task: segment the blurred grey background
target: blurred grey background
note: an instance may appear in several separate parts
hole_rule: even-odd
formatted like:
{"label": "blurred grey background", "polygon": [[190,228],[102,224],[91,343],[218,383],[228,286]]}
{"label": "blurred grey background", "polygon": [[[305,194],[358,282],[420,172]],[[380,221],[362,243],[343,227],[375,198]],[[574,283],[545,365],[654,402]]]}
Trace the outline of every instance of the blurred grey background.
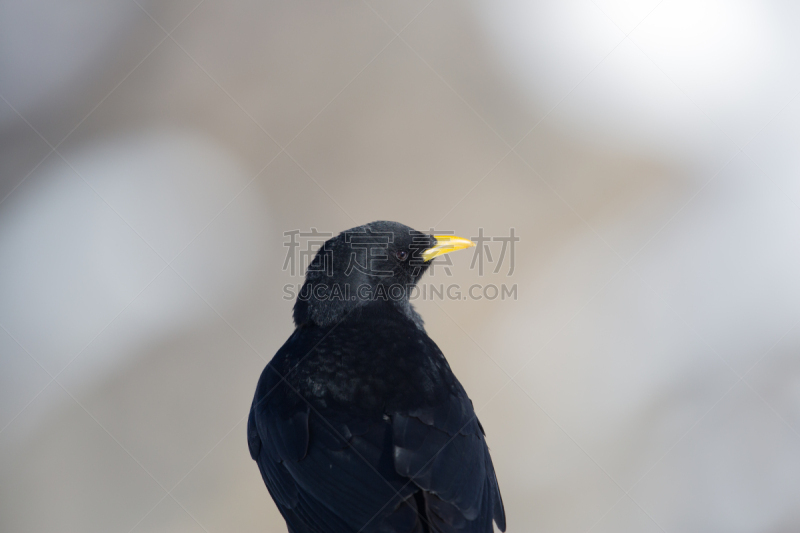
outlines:
{"label": "blurred grey background", "polygon": [[472,269],[469,251],[453,255],[452,277],[438,270],[429,283],[518,285],[518,300],[418,300],[418,309],[476,405],[496,463],[511,532],[791,532],[800,530],[800,104],[800,5],[790,2],[655,0],[474,1],[436,0],[294,1],[7,0],[0,3],[0,528],[4,532],[171,532],[286,531],[246,449],[245,418],[260,370],[291,332],[291,302],[283,299],[283,285],[301,280],[284,269],[287,230],[336,232],[379,218],[464,236],[518,234],[514,272]]}

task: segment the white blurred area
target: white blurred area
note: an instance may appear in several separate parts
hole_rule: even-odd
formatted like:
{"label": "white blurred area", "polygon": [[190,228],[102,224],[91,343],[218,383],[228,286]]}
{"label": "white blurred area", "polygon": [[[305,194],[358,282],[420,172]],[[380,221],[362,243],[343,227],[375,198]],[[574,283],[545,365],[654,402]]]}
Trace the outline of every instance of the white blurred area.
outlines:
{"label": "white blurred area", "polygon": [[0,7],[0,531],[165,532],[286,531],[245,446],[245,418],[260,370],[291,332],[291,302],[282,299],[284,284],[299,281],[284,270],[286,230],[337,232],[379,218],[466,236],[519,234],[514,275],[475,272],[468,252],[453,257],[452,279],[437,271],[431,282],[518,284],[518,301],[423,301],[417,308],[476,405],[495,460],[511,532],[791,532],[800,530],[800,70],[799,6],[790,2],[688,1],[481,1],[254,2],[249,0],[74,2],[9,0]]}

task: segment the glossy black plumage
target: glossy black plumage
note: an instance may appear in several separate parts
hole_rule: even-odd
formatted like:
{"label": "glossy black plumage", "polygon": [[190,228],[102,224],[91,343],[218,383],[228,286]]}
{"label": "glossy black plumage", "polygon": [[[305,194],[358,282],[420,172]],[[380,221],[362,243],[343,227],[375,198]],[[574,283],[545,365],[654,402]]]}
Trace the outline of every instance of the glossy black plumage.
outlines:
{"label": "glossy black plumage", "polygon": [[[342,533],[369,532],[424,533],[491,533],[493,520],[505,531],[505,518],[498,485],[482,429],[470,401],[436,344],[428,337],[418,316],[406,301],[374,299],[336,303],[341,309],[327,309],[317,315],[337,319],[313,321],[314,312],[307,307],[328,304],[323,301],[298,302],[295,314],[298,327],[266,367],[258,383],[248,423],[248,445],[270,493],[293,533]],[[394,262],[395,276],[378,278],[362,273],[342,278],[342,266],[335,263],[341,248],[333,254],[335,268],[332,277],[341,282],[387,283],[400,280],[416,282],[425,269],[411,271],[411,262],[393,260],[396,250],[408,248],[416,258],[411,239],[420,235],[396,223],[373,223],[365,228],[389,228],[399,234],[388,248],[387,262]],[[308,274],[311,284],[321,279]]]}

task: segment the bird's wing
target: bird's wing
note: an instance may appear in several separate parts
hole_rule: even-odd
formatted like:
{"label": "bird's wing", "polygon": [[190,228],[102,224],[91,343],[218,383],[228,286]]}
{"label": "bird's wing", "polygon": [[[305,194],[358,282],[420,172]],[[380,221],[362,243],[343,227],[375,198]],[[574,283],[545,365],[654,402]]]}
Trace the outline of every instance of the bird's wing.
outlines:
{"label": "bird's wing", "polygon": [[497,481],[482,428],[474,412],[472,403],[458,383],[456,391],[434,406],[393,414],[394,463],[398,474],[409,478],[424,491],[427,515],[435,531],[448,532],[492,533],[492,519],[505,532],[505,515]]}
{"label": "bird's wing", "polygon": [[251,456],[257,461],[266,485],[293,533],[352,533],[358,531],[387,531],[402,533],[422,533],[413,496],[418,489],[397,473],[393,464],[390,422],[382,420],[368,422],[349,419],[342,422],[319,414],[276,376],[264,375],[259,385],[251,411],[248,426],[248,439]]}

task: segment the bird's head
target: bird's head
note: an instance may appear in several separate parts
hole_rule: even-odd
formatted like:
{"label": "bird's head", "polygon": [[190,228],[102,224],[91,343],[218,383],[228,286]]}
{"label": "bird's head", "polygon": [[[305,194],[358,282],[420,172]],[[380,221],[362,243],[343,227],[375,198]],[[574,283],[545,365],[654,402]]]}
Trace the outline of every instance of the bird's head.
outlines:
{"label": "bird's head", "polygon": [[450,235],[428,235],[396,222],[377,221],[347,230],[328,240],[319,250],[308,268],[305,281],[294,307],[294,320],[296,325],[311,323],[321,326],[329,326],[344,318],[352,311],[373,302],[391,302],[421,327],[422,321],[409,302],[410,292],[435,257],[475,245],[471,241]]}

